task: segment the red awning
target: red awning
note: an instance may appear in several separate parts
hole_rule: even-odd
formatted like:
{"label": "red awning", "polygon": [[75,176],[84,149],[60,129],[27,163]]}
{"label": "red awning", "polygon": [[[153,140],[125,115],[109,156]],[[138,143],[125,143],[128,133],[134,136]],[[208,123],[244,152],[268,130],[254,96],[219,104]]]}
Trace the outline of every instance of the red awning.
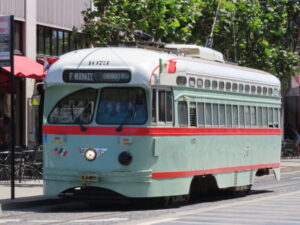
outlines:
{"label": "red awning", "polygon": [[[14,59],[14,72],[15,76],[21,77],[38,79],[42,79],[45,77],[43,65],[40,64],[24,56],[16,56],[15,54]],[[1,67],[5,70],[9,72],[10,72],[10,67]]]}

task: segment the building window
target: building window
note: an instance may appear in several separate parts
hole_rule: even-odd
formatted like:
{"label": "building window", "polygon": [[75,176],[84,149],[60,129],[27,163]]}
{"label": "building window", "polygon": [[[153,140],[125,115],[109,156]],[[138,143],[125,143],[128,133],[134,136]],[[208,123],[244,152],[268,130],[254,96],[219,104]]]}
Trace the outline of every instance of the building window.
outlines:
{"label": "building window", "polygon": [[23,32],[23,23],[18,21],[14,21],[14,50],[16,54],[22,54],[23,52],[23,46],[22,42]]}

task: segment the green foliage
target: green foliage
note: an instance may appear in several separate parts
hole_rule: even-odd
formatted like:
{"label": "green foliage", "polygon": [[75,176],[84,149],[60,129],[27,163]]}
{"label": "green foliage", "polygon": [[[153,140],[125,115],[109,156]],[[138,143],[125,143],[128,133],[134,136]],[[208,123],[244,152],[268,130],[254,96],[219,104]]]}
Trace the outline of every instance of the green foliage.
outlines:
{"label": "green foliage", "polygon": [[[299,61],[299,57],[293,53],[296,49],[296,28],[295,23],[300,7],[300,3],[287,0],[266,0],[262,1],[254,0],[221,0],[217,22],[213,33],[214,39],[214,48],[224,53],[227,59],[245,66],[261,69],[272,73],[280,78],[285,88],[290,76],[296,73],[295,66]],[[97,11],[88,10],[84,12],[85,21],[84,32],[89,43],[99,46],[111,41],[132,41],[139,39],[127,30],[141,30],[153,36],[156,41],[199,44],[204,45],[211,32],[219,0],[122,0],[94,0]]]}

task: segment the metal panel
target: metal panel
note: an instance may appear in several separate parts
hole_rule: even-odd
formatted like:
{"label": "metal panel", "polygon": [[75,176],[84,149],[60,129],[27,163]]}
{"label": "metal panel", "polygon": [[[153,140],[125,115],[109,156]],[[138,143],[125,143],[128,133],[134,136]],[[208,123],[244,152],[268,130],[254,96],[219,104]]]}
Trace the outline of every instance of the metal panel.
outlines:
{"label": "metal panel", "polygon": [[26,19],[25,18],[25,0],[0,0],[0,15],[14,15],[15,19],[22,20]]}
{"label": "metal panel", "polygon": [[53,1],[45,0],[38,0],[37,3],[38,4],[37,21],[38,24],[70,30],[74,26],[80,28],[83,24],[83,17],[81,11],[91,7],[91,0],[51,0]]}

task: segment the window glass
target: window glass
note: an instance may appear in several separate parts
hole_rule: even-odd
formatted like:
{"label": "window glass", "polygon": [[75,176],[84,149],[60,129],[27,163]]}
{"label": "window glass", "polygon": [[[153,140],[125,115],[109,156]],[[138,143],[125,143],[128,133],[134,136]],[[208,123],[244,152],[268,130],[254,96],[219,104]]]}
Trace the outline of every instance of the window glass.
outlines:
{"label": "window glass", "polygon": [[163,90],[159,90],[158,95],[159,112],[159,121],[165,122],[166,120],[166,103],[165,99],[166,101],[165,91]]}
{"label": "window glass", "polygon": [[237,83],[233,83],[232,85],[232,89],[235,93],[236,91],[237,93],[238,87]]}
{"label": "window glass", "polygon": [[52,35],[52,51],[51,55],[56,56],[58,55],[58,50],[57,46],[58,48],[57,42],[58,44],[58,34],[56,30],[53,30]]}
{"label": "window glass", "polygon": [[245,121],[244,110],[244,106],[239,106],[239,122],[241,127],[245,127]]}
{"label": "window glass", "polygon": [[267,95],[267,88],[265,87],[263,87],[263,95]]}
{"label": "window glass", "polygon": [[251,92],[252,94],[256,94],[256,86],[252,85],[251,88]]}
{"label": "window glass", "polygon": [[173,96],[172,91],[166,91],[166,121],[168,122],[172,122],[173,120]]}
{"label": "window glass", "polygon": [[224,90],[225,86],[224,82],[222,81],[220,81],[219,84],[219,90]]}
{"label": "window glass", "polygon": [[16,52],[21,53],[23,52],[23,47],[22,49],[23,43],[23,37],[22,39],[23,35],[23,22],[15,21],[14,22],[14,49]]}
{"label": "window glass", "polygon": [[228,127],[232,127],[232,109],[231,105],[226,105],[226,126]]}
{"label": "window glass", "polygon": [[279,89],[278,88],[274,88],[274,94],[275,96],[279,96]]}
{"label": "window glass", "polygon": [[146,98],[144,90],[141,88],[134,88],[106,88],[102,89],[101,95],[96,118],[97,123],[104,124],[144,124],[147,119],[147,115]]}
{"label": "window glass", "polygon": [[263,127],[268,127],[268,115],[267,108],[265,107],[263,107],[262,115],[263,121]]}
{"label": "window glass", "polygon": [[269,127],[273,127],[273,108],[268,108],[268,123]]}
{"label": "window glass", "polygon": [[187,78],[182,76],[178,76],[176,79],[176,81],[177,85],[181,85],[185,86],[187,82]]}
{"label": "window glass", "polygon": [[250,127],[250,106],[245,106],[244,111],[245,109],[245,125],[246,127]]}
{"label": "window glass", "polygon": [[70,50],[70,33],[68,32],[64,32],[64,53],[71,51]]}
{"label": "window glass", "polygon": [[85,90],[78,91],[69,95],[58,102],[50,114],[47,121],[51,124],[86,124],[91,122],[93,116],[96,97],[97,91],[94,89],[83,89]]}
{"label": "window glass", "polygon": [[64,42],[63,37],[63,33],[62,31],[58,31],[58,55],[62,55],[64,50],[64,46],[63,48]]}
{"label": "window glass", "polygon": [[239,92],[244,92],[244,85],[243,84],[239,84]]}
{"label": "window glass", "polygon": [[195,78],[189,78],[189,86],[191,87],[195,87]]}
{"label": "window glass", "polygon": [[208,88],[209,89],[211,85],[211,81],[206,79],[205,82],[205,88]]}
{"label": "window glass", "polygon": [[259,86],[257,88],[257,94],[262,94],[262,88],[263,87]]}
{"label": "window glass", "polygon": [[218,110],[218,104],[213,104],[213,126],[217,127],[219,123],[219,118],[218,113],[219,115]]}
{"label": "window glass", "polygon": [[187,102],[183,101],[179,101],[178,104],[178,118],[179,126],[182,127],[187,127],[188,125],[188,115]]}
{"label": "window glass", "polygon": [[258,125],[257,123],[258,127],[263,127],[262,118],[262,107],[258,107],[257,110],[257,119]]}
{"label": "window glass", "polygon": [[38,47],[37,49],[39,54],[45,54],[44,52],[45,48],[44,41],[44,28],[43,28],[39,26],[38,27],[37,31],[38,33],[38,37],[37,35],[38,41]]}
{"label": "window glass", "polygon": [[215,80],[213,80],[212,83],[212,87],[214,90],[218,88],[218,82]]}
{"label": "window glass", "polygon": [[232,118],[233,126],[233,127],[237,127],[238,125],[238,106],[234,105],[232,107],[232,116],[233,120]]}
{"label": "window glass", "polygon": [[156,103],[156,89],[153,89],[152,92],[152,122],[156,122],[156,110],[157,112],[156,108],[157,110]]}
{"label": "window glass", "polygon": [[198,126],[203,127],[204,125],[204,121],[205,123],[204,118],[204,103],[199,103],[197,104],[198,116]]}
{"label": "window glass", "polygon": [[279,126],[279,111],[276,107],[274,110],[274,124],[277,129]]}
{"label": "window glass", "polygon": [[52,36],[52,31],[48,29],[45,29],[45,54],[47,55],[51,55],[51,44],[52,40],[51,42]]}
{"label": "window glass", "polygon": [[203,80],[201,79],[197,79],[197,87],[202,88],[203,88]]}
{"label": "window glass", "polygon": [[224,104],[220,104],[219,106],[219,110],[220,122],[220,126],[224,127],[225,125],[225,105]]}
{"label": "window glass", "polygon": [[268,88],[268,94],[270,97],[273,93],[273,89],[272,88]]}
{"label": "window glass", "polygon": [[255,127],[257,125],[257,121],[255,120],[257,120],[256,111],[256,107],[252,106],[250,108],[251,122],[251,127]]}
{"label": "window glass", "polygon": [[250,92],[250,86],[249,85],[245,85],[245,92],[248,93]]}
{"label": "window glass", "polygon": [[212,112],[211,105],[210,103],[206,103],[205,106],[205,122],[206,126],[211,126],[212,124]]}
{"label": "window glass", "polygon": [[191,104],[190,102],[190,126],[195,127],[197,126],[196,115],[196,103],[192,102]]}
{"label": "window glass", "polygon": [[231,89],[231,83],[230,82],[226,82],[226,91],[230,91]]}

